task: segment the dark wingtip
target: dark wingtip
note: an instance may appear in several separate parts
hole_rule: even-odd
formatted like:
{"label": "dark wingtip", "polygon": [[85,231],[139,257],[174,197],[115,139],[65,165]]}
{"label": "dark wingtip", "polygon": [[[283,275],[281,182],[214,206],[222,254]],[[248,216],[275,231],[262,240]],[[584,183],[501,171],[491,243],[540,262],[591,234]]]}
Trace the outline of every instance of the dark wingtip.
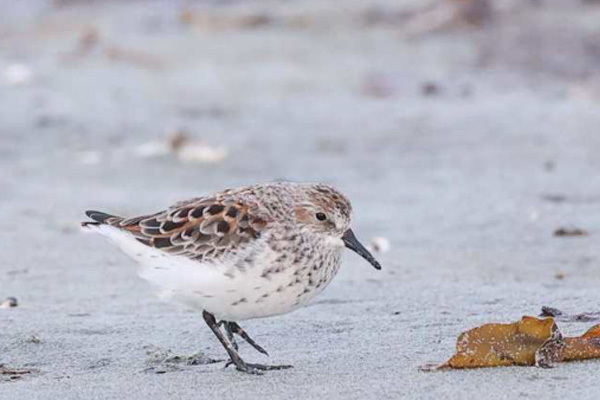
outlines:
{"label": "dark wingtip", "polygon": [[[114,216],[103,212],[91,210],[84,211],[87,216],[97,223],[103,224],[104,223],[110,218],[114,218]],[[83,224],[87,224],[85,221]]]}
{"label": "dark wingtip", "polygon": [[85,222],[81,222],[81,226],[84,227],[93,226],[97,226],[101,225],[101,223],[89,221],[83,221]]}

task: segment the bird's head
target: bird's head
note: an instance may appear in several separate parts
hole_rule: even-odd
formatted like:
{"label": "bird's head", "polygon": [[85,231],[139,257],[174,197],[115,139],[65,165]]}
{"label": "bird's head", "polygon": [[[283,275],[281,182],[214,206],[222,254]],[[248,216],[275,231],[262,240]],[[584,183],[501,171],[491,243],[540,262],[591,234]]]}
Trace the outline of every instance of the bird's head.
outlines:
{"label": "bird's head", "polygon": [[357,253],[377,269],[381,269],[380,265],[371,254],[358,240],[350,228],[352,216],[352,207],[350,201],[341,193],[332,187],[324,184],[304,185],[303,197],[294,207],[296,222],[306,229],[321,236],[325,244],[336,247],[346,247]]}

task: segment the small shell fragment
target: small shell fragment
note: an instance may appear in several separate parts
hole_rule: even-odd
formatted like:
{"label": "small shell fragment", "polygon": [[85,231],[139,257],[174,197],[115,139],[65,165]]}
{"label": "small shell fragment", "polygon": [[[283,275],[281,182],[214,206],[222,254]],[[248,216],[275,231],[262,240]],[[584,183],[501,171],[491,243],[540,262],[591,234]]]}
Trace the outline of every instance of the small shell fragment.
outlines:
{"label": "small shell fragment", "polygon": [[178,149],[177,154],[179,160],[183,162],[194,163],[217,164],[222,162],[227,157],[228,153],[227,149],[224,147],[214,147],[198,142],[193,142],[188,144],[187,144]]}
{"label": "small shell fragment", "polygon": [[368,245],[368,249],[376,253],[387,253],[391,248],[390,240],[384,237],[376,237],[374,238],[373,238],[369,246]]}
{"label": "small shell fragment", "polygon": [[13,308],[18,306],[18,302],[16,298],[14,297],[8,297],[6,300],[1,303],[0,304],[0,309],[4,309]]}
{"label": "small shell fragment", "polygon": [[149,158],[166,156],[170,153],[170,149],[167,143],[155,141],[145,143],[141,144],[134,149],[135,155],[141,158]]}
{"label": "small shell fragment", "polygon": [[228,156],[228,148],[221,146],[215,147],[207,144],[200,140],[193,140],[185,130],[175,130],[163,141],[154,141],[139,145],[134,150],[135,154],[141,158],[152,158],[163,157],[173,155],[180,161],[186,163],[219,164]]}
{"label": "small shell fragment", "polygon": [[28,66],[24,64],[19,64],[18,63],[7,66],[3,72],[3,79],[5,84],[9,86],[16,86],[29,84],[33,78],[33,73],[32,69]]}

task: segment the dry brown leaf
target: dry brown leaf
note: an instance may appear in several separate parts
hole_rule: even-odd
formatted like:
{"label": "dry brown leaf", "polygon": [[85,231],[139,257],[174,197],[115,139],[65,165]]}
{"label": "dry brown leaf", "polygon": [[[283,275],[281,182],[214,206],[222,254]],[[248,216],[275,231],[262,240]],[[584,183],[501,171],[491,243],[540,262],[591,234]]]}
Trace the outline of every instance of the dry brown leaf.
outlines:
{"label": "dry brown leaf", "polygon": [[528,366],[550,367],[556,363],[564,361],[582,360],[594,358],[600,358],[600,325],[594,326],[583,335],[579,337],[563,338],[553,318],[539,318],[524,316],[520,321],[509,324],[487,324],[462,333],[458,338],[456,352],[446,363],[433,367],[429,366],[422,368],[426,370],[455,369],[523,365]]}
{"label": "dry brown leaf", "polygon": [[536,352],[548,341],[553,337],[553,333],[557,332],[557,327],[552,318],[539,319],[525,316],[520,321],[510,324],[488,324],[475,328],[463,333],[458,337],[456,353],[450,360],[440,366],[442,368],[468,368],[519,365],[534,365],[536,360]]}
{"label": "dry brown leaf", "polygon": [[563,361],[567,361],[582,360],[594,358],[600,358],[600,324],[594,326],[581,336],[572,338],[565,338],[565,347],[563,355]]}

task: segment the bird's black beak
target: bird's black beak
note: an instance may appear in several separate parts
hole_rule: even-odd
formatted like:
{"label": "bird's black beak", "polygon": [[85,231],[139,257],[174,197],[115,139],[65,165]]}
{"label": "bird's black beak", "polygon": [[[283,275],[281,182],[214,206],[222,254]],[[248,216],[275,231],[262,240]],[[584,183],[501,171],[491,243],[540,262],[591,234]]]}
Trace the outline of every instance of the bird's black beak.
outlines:
{"label": "bird's black beak", "polygon": [[375,269],[380,270],[381,266],[379,263],[372,255],[358,240],[351,229],[349,229],[343,234],[342,239],[346,247],[350,249],[358,254],[370,263]]}

